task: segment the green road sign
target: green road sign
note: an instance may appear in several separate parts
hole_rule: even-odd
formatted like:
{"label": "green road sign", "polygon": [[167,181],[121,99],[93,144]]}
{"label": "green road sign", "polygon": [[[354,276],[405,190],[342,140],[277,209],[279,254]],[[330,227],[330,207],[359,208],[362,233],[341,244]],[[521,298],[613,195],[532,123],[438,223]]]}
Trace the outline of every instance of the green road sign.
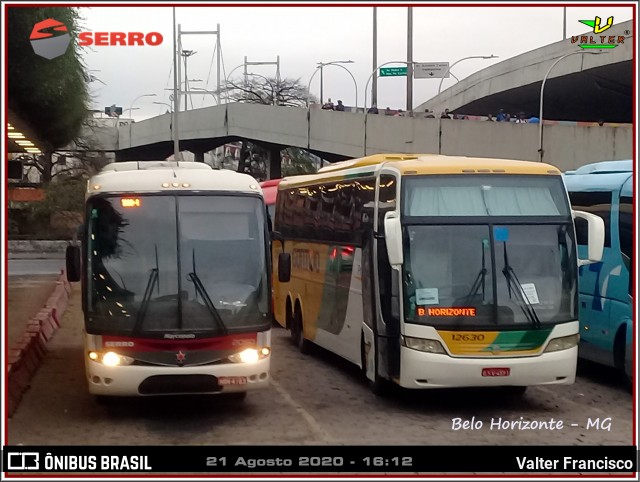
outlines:
{"label": "green road sign", "polygon": [[407,76],[407,68],[406,66],[404,67],[390,67],[380,68],[380,77],[387,76]]}

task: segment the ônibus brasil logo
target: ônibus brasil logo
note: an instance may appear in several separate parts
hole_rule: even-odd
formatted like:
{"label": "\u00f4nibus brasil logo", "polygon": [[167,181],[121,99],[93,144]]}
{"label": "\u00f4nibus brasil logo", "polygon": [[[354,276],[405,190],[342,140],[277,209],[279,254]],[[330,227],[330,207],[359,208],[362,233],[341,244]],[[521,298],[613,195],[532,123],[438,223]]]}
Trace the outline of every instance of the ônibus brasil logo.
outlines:
{"label": "\u00f4nibus brasil logo", "polygon": [[[50,18],[35,24],[29,39],[35,54],[50,60],[65,54],[71,39],[66,26],[61,21]],[[163,36],[158,32],[152,32],[145,34],[141,32],[80,32],[78,36],[78,46],[156,46],[162,44]]]}
{"label": "\u00f4nibus brasil logo", "polygon": [[[596,16],[594,20],[579,20],[579,22],[592,28],[597,37],[591,35],[571,36],[571,43],[574,44],[579,42],[579,47],[583,49],[611,49],[616,47],[620,44],[624,43],[625,36],[624,35],[598,35],[609,29],[613,24],[613,16],[609,17],[604,25],[601,24],[602,19],[600,17]],[[631,34],[629,31],[624,31],[625,35]]]}

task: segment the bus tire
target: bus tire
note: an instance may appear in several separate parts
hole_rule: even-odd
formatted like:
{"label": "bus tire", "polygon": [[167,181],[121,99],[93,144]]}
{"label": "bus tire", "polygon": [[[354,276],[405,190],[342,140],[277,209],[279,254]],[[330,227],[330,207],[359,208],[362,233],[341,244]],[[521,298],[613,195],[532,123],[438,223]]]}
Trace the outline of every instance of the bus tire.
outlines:
{"label": "bus tire", "polygon": [[293,316],[291,332],[293,342],[298,348],[302,354],[308,354],[310,347],[310,342],[304,338],[303,325],[303,321],[301,312],[299,308],[297,308]]}
{"label": "bus tire", "polygon": [[633,389],[633,385],[631,375],[627,374],[625,369],[626,343],[626,326],[621,326],[616,334],[614,345],[614,366],[619,372],[623,383],[626,389],[631,393]]}

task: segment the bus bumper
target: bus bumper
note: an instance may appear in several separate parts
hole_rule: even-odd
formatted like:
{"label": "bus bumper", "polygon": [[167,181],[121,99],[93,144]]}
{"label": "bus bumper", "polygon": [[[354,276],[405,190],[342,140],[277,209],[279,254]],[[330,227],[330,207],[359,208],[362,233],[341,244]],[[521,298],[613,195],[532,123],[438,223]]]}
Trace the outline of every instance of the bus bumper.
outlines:
{"label": "bus bumper", "polygon": [[[399,383],[402,387],[416,389],[468,387],[523,386],[554,384],[571,384],[575,382],[578,347],[544,354],[533,357],[507,358],[454,358],[447,355],[426,353],[401,346],[401,369]],[[483,368],[509,368],[509,376],[482,376]]]}
{"label": "bus bumper", "polygon": [[270,356],[250,364],[243,363],[185,367],[175,367],[123,366],[109,367],[91,360],[86,360],[86,374],[90,393],[97,395],[132,396],[187,394],[219,394],[245,392],[268,387],[270,378]]}

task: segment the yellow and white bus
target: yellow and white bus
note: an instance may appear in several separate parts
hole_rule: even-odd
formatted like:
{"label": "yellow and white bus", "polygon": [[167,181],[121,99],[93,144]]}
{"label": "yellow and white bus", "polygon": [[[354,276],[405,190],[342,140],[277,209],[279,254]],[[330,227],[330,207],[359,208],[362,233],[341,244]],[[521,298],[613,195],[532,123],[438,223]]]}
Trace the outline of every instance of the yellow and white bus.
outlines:
{"label": "yellow and white bus", "polygon": [[67,270],[70,281],[82,280],[82,302],[85,319],[85,364],[89,392],[98,396],[231,393],[242,399],[247,391],[267,387],[269,382],[272,315],[269,246],[265,204],[258,182],[250,176],[229,171],[214,171],[204,163],[142,162],[112,163],[88,181],[82,248],[71,246],[67,249]]}
{"label": "yellow and white bus", "polygon": [[[294,342],[305,352],[310,341],[362,367],[374,392],[381,393],[389,380],[405,388],[419,389],[481,386],[503,386],[522,394],[527,386],[542,384],[571,384],[575,381],[579,334],[578,309],[578,265],[600,260],[604,236],[602,219],[589,213],[572,212],[560,171],[552,165],[534,162],[427,155],[395,155],[387,154],[346,161],[322,168],[317,174],[286,178],[279,184],[272,240],[273,265],[278,274],[274,281],[274,315],[279,324],[290,330]],[[586,219],[589,226],[589,260],[578,260],[573,215]]]}

